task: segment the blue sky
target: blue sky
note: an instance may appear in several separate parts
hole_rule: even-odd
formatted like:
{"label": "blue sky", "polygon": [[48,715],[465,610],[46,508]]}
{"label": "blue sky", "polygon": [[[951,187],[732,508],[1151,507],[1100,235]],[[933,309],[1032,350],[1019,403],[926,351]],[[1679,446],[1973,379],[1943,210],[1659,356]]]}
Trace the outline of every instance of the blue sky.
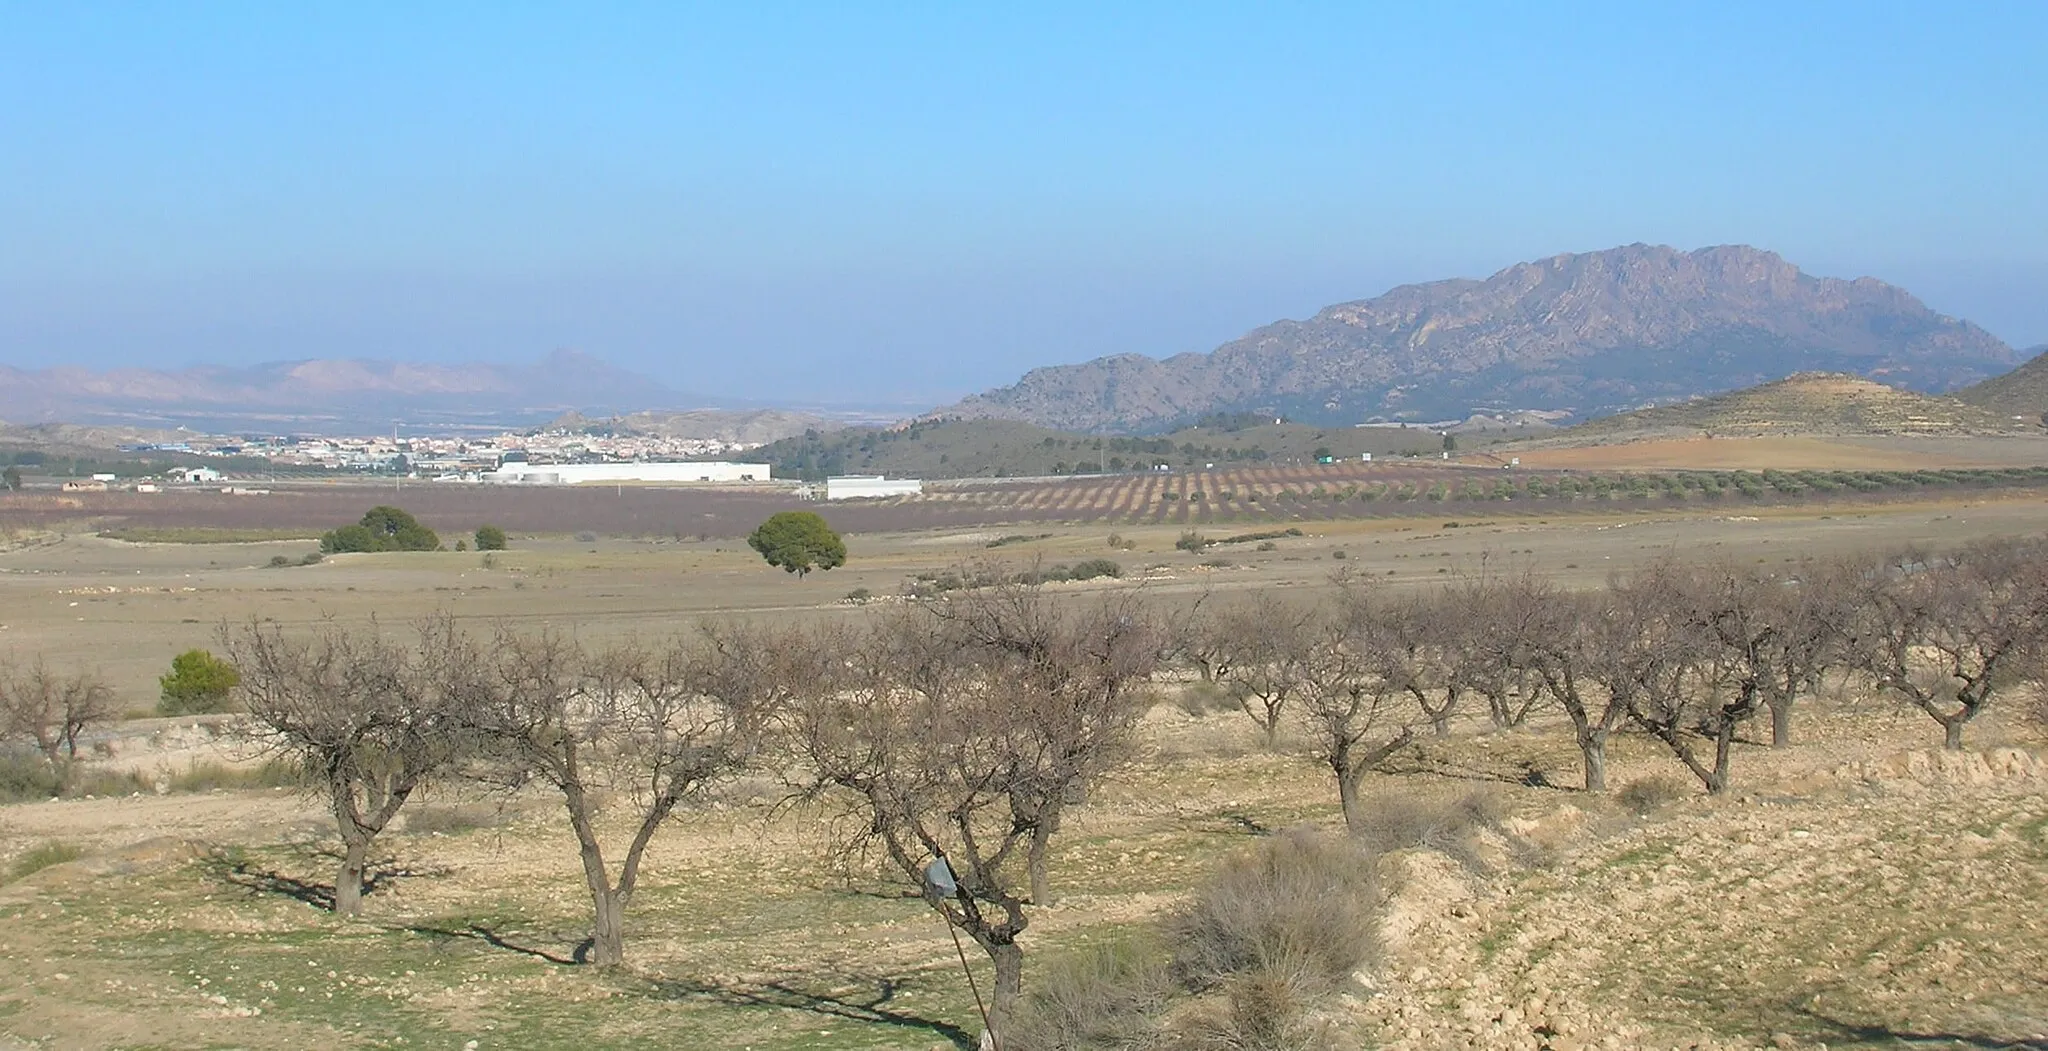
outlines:
{"label": "blue sky", "polygon": [[14,366],[229,363],[327,356],[516,361],[572,346],[704,395],[835,402],[929,402],[1012,380],[1025,368],[1127,351],[1157,355],[1206,350],[1257,325],[1411,281],[1484,274],[1521,260],[1633,242],[1759,244],[1820,275],[1885,277],[2021,346],[2048,340],[2048,5],[2036,3],[1219,4],[600,4],[0,3],[0,361]]}

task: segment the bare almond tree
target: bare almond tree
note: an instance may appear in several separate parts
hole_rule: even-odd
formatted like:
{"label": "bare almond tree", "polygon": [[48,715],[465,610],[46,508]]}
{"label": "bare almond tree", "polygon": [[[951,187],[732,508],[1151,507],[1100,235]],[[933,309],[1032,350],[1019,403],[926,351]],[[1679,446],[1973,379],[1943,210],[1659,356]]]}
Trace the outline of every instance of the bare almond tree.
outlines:
{"label": "bare almond tree", "polygon": [[[1609,585],[1611,609],[1621,611],[1635,626],[1638,644],[1624,648],[1600,666],[1608,691],[1622,702],[1633,724],[1659,740],[1716,796],[1728,788],[1736,730],[1760,711],[1766,697],[1776,631],[1757,589],[1777,584],[1737,573],[1664,562],[1649,567],[1630,580]],[[1696,738],[1711,742],[1713,752],[1710,766],[1693,746]]]}
{"label": "bare almond tree", "polygon": [[370,848],[410,798],[460,756],[462,739],[442,685],[451,661],[461,657],[450,623],[444,619],[420,625],[415,644],[408,647],[384,639],[374,628],[354,630],[330,624],[307,637],[291,638],[276,623],[252,622],[237,630],[221,629],[221,645],[241,674],[238,690],[250,717],[250,731],[259,743],[320,779],[344,847],[332,901],[336,914],[360,916]]}
{"label": "bare almond tree", "polygon": [[1289,712],[1289,705],[1303,687],[1305,645],[1317,617],[1313,608],[1266,593],[1251,602],[1219,610],[1206,623],[1207,644],[1231,697],[1260,730],[1266,748],[1275,748]]}
{"label": "bare almond tree", "polygon": [[[805,689],[797,673],[809,651],[787,649],[804,644],[790,636],[736,627],[717,627],[691,637],[652,641],[633,640],[594,650],[558,635],[500,632],[487,649],[479,649],[454,681],[463,723],[478,736],[487,758],[482,775],[507,785],[538,778],[559,792],[574,836],[593,907],[593,933],[587,962],[610,968],[624,964],[624,916],[640,880],[649,844],[676,809],[710,786],[742,769],[757,754],[764,729],[792,691]],[[613,864],[599,824],[607,800],[631,806],[630,834]]]}
{"label": "bare almond tree", "polygon": [[1032,830],[1026,853],[1031,903],[1052,904],[1048,867],[1051,840],[1057,835],[1066,806],[1083,798],[1092,783],[1136,754],[1138,724],[1151,700],[1144,688],[1168,642],[1163,626],[1134,592],[1115,592],[1078,610],[1061,611],[1040,586],[1010,583],[979,589],[926,605],[955,638],[962,658],[976,663],[1008,684],[1011,703],[1035,730],[1036,755],[1021,755],[1009,787],[1013,821]]}
{"label": "bare almond tree", "polygon": [[1545,694],[1568,716],[1582,760],[1582,786],[1589,792],[1606,791],[1606,744],[1628,717],[1627,695],[1609,690],[1606,681],[1621,674],[1628,664],[1616,662],[1638,644],[1630,612],[1601,596],[1546,592],[1517,627],[1524,634],[1514,645],[1525,647],[1531,666]]}
{"label": "bare almond tree", "polygon": [[1862,568],[1843,627],[1851,662],[1881,688],[1918,707],[1943,727],[1945,749],[1961,750],[1966,726],[1990,706],[1994,698],[2040,646],[2048,626],[2048,539],[1987,539],[1942,556],[1916,551],[1901,552]]}
{"label": "bare almond tree", "polygon": [[52,671],[40,657],[24,669],[0,663],[0,736],[27,739],[52,766],[61,767],[76,759],[80,737],[91,727],[111,721],[117,713],[113,692],[96,674],[82,670],[66,675]]}
{"label": "bare almond tree", "polygon": [[[1030,923],[1023,885],[1033,844],[1058,828],[1032,807],[1056,796],[1068,767],[1060,754],[1073,726],[1061,724],[1060,706],[1109,699],[1109,684],[1146,660],[1131,651],[1138,634],[1116,620],[1087,615],[1065,622],[1027,598],[1024,609],[973,608],[954,612],[915,607],[879,616],[845,644],[838,685],[817,692],[793,711],[792,735],[811,798],[844,807],[853,846],[877,845],[896,869],[923,888],[927,903],[987,954],[995,971],[990,1033],[1001,1034],[1021,995],[1024,955],[1017,940]],[[1037,646],[1009,647],[1039,631],[1052,650],[1072,654],[1090,688],[1064,693],[1025,681]],[[948,895],[925,877],[929,867],[943,857],[957,888]],[[1005,619],[1002,626],[967,624],[990,615]],[[1007,622],[1013,616],[1032,618],[1035,629]]]}
{"label": "bare almond tree", "polygon": [[1344,583],[1334,602],[1316,609],[1314,618],[1291,644],[1302,678],[1293,709],[1314,757],[1329,768],[1337,781],[1342,811],[1348,828],[1358,834],[1369,824],[1361,792],[1364,775],[1415,740],[1414,724],[1419,714],[1409,702],[1419,671],[1400,623],[1401,609],[1365,585]]}
{"label": "bare almond tree", "polygon": [[1498,730],[1520,727],[1546,695],[1536,671],[1536,653],[1543,636],[1556,631],[1556,588],[1528,573],[1511,577],[1485,576],[1449,587],[1433,605],[1432,629],[1436,643],[1441,648],[1451,685],[1485,700],[1489,720]]}

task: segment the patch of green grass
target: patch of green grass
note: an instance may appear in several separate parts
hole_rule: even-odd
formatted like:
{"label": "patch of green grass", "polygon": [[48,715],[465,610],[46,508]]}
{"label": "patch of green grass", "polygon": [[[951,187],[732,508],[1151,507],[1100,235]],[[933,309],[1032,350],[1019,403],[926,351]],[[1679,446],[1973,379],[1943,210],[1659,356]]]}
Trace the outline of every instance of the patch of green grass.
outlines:
{"label": "patch of green grass", "polygon": [[61,841],[51,840],[31,848],[17,858],[9,871],[9,881],[18,881],[44,869],[75,860],[84,855],[81,847]]}
{"label": "patch of green grass", "polygon": [[143,543],[216,544],[294,541],[318,541],[320,534],[318,530],[290,529],[196,527],[123,527],[100,531],[101,538]]}

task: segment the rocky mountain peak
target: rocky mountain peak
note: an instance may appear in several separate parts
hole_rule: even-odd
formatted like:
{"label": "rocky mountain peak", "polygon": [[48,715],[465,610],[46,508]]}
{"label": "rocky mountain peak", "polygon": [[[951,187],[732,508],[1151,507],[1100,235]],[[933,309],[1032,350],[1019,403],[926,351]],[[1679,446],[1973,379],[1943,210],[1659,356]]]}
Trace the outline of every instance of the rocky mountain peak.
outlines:
{"label": "rocky mountain peak", "polygon": [[1131,354],[1033,370],[1016,384],[967,399],[939,414],[1014,418],[1047,426],[1100,431],[1159,430],[1212,411],[1262,410],[1329,424],[1381,419],[1430,421],[1526,410],[1562,411],[1588,416],[1746,386],[1805,370],[1852,372],[1923,390],[1946,390],[2002,371],[2014,361],[2013,350],[1975,326],[1930,311],[1910,294],[1870,277],[1844,281],[1807,275],[1776,253],[1739,244],[1684,251],[1661,245],[1634,244],[1598,252],[1565,254],[1509,266],[1483,280],[1457,279],[1398,287],[1376,298],[1333,305],[1304,321],[1280,321],[1205,354],[1181,354],[1162,361]]}

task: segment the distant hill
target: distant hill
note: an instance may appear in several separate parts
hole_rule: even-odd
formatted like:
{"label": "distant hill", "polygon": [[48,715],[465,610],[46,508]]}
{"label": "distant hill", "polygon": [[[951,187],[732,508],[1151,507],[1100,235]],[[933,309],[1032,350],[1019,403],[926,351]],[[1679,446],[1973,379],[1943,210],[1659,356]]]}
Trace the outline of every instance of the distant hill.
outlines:
{"label": "distant hill", "polygon": [[[772,443],[748,454],[771,462],[778,477],[817,479],[836,474],[875,474],[919,478],[1024,477],[1146,470],[1160,463],[1177,470],[1227,464],[1312,462],[1322,450],[1339,459],[1355,460],[1368,451],[1377,456],[1434,455],[1442,450],[1443,435],[1427,428],[1325,426],[1234,418],[1152,437],[1087,435],[1005,420],[928,420],[893,428],[851,428],[830,432],[814,432]],[[1496,420],[1459,425],[1460,442],[1468,446],[1551,431],[1548,427],[1508,426]]]}
{"label": "distant hill", "polygon": [[1770,383],[1692,401],[1603,417],[1556,433],[1550,440],[1560,443],[1592,438],[1629,437],[1707,432],[1721,436],[1784,435],[1910,435],[1994,433],[2013,429],[2005,417],[1952,397],[1924,395],[1841,373],[1804,372]]}
{"label": "distant hill", "polygon": [[1014,385],[976,395],[932,415],[1002,418],[1079,431],[1142,433],[1168,430],[1205,413],[1249,408],[1327,424],[1375,419],[1438,420],[1522,410],[1556,410],[1583,418],[1743,387],[1808,370],[1852,372],[1921,391],[1944,391],[2003,372],[2019,360],[2011,348],[1975,325],[1933,312],[1903,290],[1868,277],[1849,281],[1809,276],[1773,253],[1745,246],[1721,246],[1689,252],[1641,244],[1514,265],[1482,281],[1461,279],[1398,287],[1379,298],[1330,306],[1306,321],[1280,321],[1213,350],[1159,360],[1131,354],[1033,370]]}
{"label": "distant hill", "polygon": [[810,429],[837,429],[845,424],[814,414],[776,410],[724,410],[709,409],[672,412],[648,411],[597,419],[573,411],[550,422],[548,428],[618,435],[645,435],[679,439],[701,439],[748,445],[757,445],[803,434]]}
{"label": "distant hill", "polygon": [[2014,370],[1955,392],[1955,398],[1988,409],[2005,417],[2022,416],[2028,422],[2048,424],[2048,345],[2030,350],[2034,356]]}
{"label": "distant hill", "polygon": [[396,420],[425,425],[530,426],[570,410],[606,413],[693,401],[648,378],[574,351],[558,351],[530,365],[470,364],[425,364],[359,359],[322,359],[271,363],[242,368],[203,366],[179,370],[125,369],[94,371],[71,366],[28,371],[0,365],[0,415],[20,424],[55,422],[167,428],[181,425],[209,431],[383,431]]}

